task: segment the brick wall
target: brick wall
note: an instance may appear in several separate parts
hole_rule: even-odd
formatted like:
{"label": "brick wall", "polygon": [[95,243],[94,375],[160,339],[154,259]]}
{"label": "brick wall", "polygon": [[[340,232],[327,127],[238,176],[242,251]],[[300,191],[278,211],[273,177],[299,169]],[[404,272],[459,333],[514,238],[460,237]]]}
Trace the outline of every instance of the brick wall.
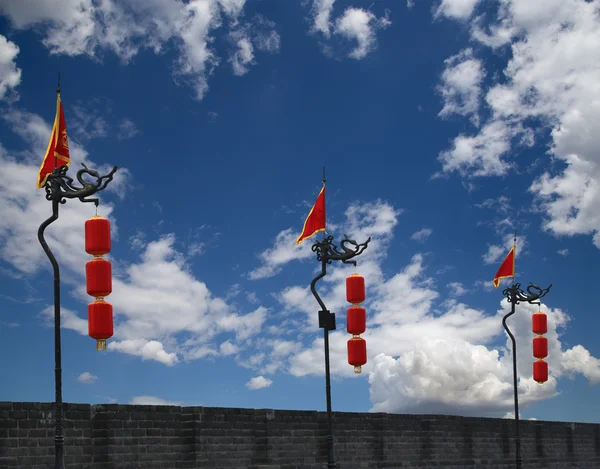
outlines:
{"label": "brick wall", "polygon": [[[65,447],[67,468],[89,469],[162,468],[222,468],[281,469],[326,467],[326,415],[319,412],[190,407],[65,404]],[[334,432],[336,440],[336,455],[339,469],[370,468],[473,468],[514,469],[513,420],[453,417],[452,416],[334,413]],[[521,426],[524,469],[600,469],[600,425],[533,421],[524,421]],[[0,403],[0,468],[48,469],[54,466],[54,424],[52,403]]]}

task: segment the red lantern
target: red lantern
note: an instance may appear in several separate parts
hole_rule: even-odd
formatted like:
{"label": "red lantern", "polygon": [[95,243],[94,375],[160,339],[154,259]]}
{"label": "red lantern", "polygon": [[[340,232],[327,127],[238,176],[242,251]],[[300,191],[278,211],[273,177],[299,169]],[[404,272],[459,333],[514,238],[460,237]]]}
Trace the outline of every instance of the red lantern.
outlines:
{"label": "red lantern", "polygon": [[107,339],[113,336],[113,308],[111,304],[101,300],[88,304],[88,335],[97,340],[97,350],[106,350],[106,339]]}
{"label": "red lantern", "polygon": [[348,359],[348,363],[354,367],[354,372],[358,374],[361,372],[361,367],[367,363],[366,345],[366,341],[362,338],[358,337],[354,337],[349,339],[347,345]]}
{"label": "red lantern", "polygon": [[98,257],[91,260],[86,263],[87,293],[91,296],[98,298],[108,296],[112,291],[112,269],[111,264],[108,260]]}
{"label": "red lantern", "polygon": [[85,222],[85,248],[87,253],[96,256],[100,256],[109,253],[111,249],[110,228],[110,224],[109,220],[99,216],[95,216]]}
{"label": "red lantern", "polygon": [[535,358],[542,359],[548,357],[548,338],[540,336],[536,336],[533,340],[533,355]]}
{"label": "red lantern", "polygon": [[536,334],[545,334],[547,331],[547,315],[541,312],[537,312],[532,315],[532,331]]}
{"label": "red lantern", "polygon": [[357,336],[365,332],[366,328],[366,312],[365,308],[358,306],[353,306],[347,309],[347,333]]}
{"label": "red lantern", "polygon": [[533,362],[533,376],[534,380],[540,384],[542,384],[548,380],[548,363],[541,359]]}
{"label": "red lantern", "polygon": [[353,274],[346,279],[346,290],[347,300],[349,303],[356,304],[362,303],[366,299],[365,292],[365,282],[364,277],[357,274]]}

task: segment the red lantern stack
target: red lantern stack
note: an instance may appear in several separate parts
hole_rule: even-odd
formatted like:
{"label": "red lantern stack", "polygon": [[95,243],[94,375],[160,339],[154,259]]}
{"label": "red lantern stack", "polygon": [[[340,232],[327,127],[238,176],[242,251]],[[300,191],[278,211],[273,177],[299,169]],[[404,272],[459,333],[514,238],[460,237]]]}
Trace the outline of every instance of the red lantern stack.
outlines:
{"label": "red lantern stack", "polygon": [[110,235],[110,221],[102,217],[96,216],[85,222],[85,251],[95,257],[86,264],[87,293],[97,300],[88,305],[88,334],[97,341],[97,350],[106,350],[106,340],[113,336],[113,308],[111,304],[104,301],[104,297],[108,296],[112,291],[112,267],[110,262],[101,256],[109,253],[111,248]]}
{"label": "red lantern stack", "polygon": [[353,366],[355,374],[361,373],[361,367],[367,363],[366,342],[363,338],[359,337],[366,329],[366,309],[358,305],[366,299],[364,277],[357,274],[353,274],[346,279],[346,291],[347,301],[353,305],[347,311],[347,329],[348,333],[354,336],[348,340],[347,346],[348,358],[348,363]]}
{"label": "red lantern stack", "polygon": [[548,363],[544,360],[548,355],[548,342],[547,338],[542,336],[547,332],[547,315],[541,312],[536,312],[532,317],[532,330],[536,335],[533,340],[533,356],[538,359],[533,364],[533,374],[534,380],[540,384],[542,384],[548,380]]}

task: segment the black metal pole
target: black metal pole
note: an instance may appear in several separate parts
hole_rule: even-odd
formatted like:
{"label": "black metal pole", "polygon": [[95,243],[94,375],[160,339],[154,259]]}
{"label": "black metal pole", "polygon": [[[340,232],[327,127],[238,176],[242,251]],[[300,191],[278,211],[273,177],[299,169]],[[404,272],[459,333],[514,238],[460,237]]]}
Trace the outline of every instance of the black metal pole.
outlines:
{"label": "black metal pole", "polygon": [[55,469],[64,469],[64,445],[63,422],[62,387],[61,353],[60,308],[60,272],[58,263],[55,257],[45,241],[44,234],[45,229],[59,217],[59,200],[52,200],[52,216],[41,224],[38,231],[38,238],[40,243],[52,265],[54,274],[54,325],[55,347],[55,455]]}
{"label": "black metal pole", "polygon": [[516,469],[522,469],[522,460],[520,430],[520,421],[518,401],[517,349],[516,342],[514,335],[511,332],[506,323],[507,318],[514,314],[516,310],[516,305],[522,302],[527,302],[531,304],[542,304],[537,301],[545,296],[549,291],[552,285],[545,289],[543,289],[531,283],[526,289],[526,294],[520,287],[520,283],[515,283],[510,287],[506,288],[503,292],[511,305],[511,311],[503,317],[502,323],[512,342],[513,358],[513,377],[514,397],[515,419]]}
{"label": "black metal pole", "polygon": [[326,402],[328,429],[327,442],[327,450],[328,456],[327,465],[328,469],[336,469],[334,449],[334,442],[332,416],[331,391],[330,378],[330,364],[329,341],[329,330],[335,330],[335,314],[327,310],[316,290],[316,282],[325,276],[326,272],[327,259],[321,259],[322,268],[321,273],[314,278],[311,283],[311,290],[321,307],[321,311],[319,311],[319,326],[323,328],[324,334],[325,375],[326,381]]}
{"label": "black metal pole", "polygon": [[328,447],[328,461],[327,465],[328,469],[336,469],[336,464],[334,454],[334,439],[333,432],[332,413],[331,394],[330,377],[329,342],[329,328],[325,326],[324,331],[325,364],[326,382],[327,415],[328,425],[328,433],[327,437]]}
{"label": "black metal pole", "polygon": [[[328,236],[321,241],[316,242],[312,247],[313,252],[317,252],[317,258],[321,263],[321,272],[312,281],[310,287],[313,295],[321,308],[319,312],[319,327],[324,329],[324,344],[325,366],[327,411],[328,429],[327,442],[328,454],[327,469],[335,469],[336,465],[334,451],[334,443],[332,414],[330,368],[329,337],[329,331],[336,330],[336,323],[335,314],[330,312],[326,307],[316,290],[316,282],[325,276],[327,272],[326,266],[334,260],[339,260],[344,263],[356,265],[356,262],[349,259],[359,255],[367,248],[370,238],[365,243],[359,244],[352,240],[346,237],[341,242],[341,251],[333,242],[333,236]],[[348,243],[354,248],[347,248]]]}
{"label": "black metal pole", "polygon": [[515,433],[516,455],[516,469],[522,469],[522,458],[521,449],[520,430],[519,425],[520,421],[519,417],[518,396],[518,387],[517,380],[518,382],[517,367],[517,354],[516,341],[506,323],[507,318],[515,313],[516,303],[516,296],[512,294],[510,300],[511,304],[511,312],[504,316],[502,323],[512,342],[513,366],[513,376],[514,398],[515,420]]}
{"label": "black metal pole", "polygon": [[[76,177],[81,186],[77,187],[74,183],[73,179],[66,175],[69,166],[65,165],[54,169],[52,173],[48,175],[43,187],[46,192],[46,199],[52,202],[52,215],[39,226],[38,233],[38,239],[53,267],[54,279],[54,318],[55,352],[55,469],[64,469],[64,439],[62,389],[61,344],[60,290],[60,271],[58,262],[49,247],[44,236],[45,229],[59,218],[59,205],[66,203],[66,200],[76,198],[83,202],[94,203],[97,207],[99,202],[96,198],[90,199],[88,197],[104,189],[112,179],[117,169],[116,165],[109,174],[102,176],[95,170],[90,170],[82,163],[83,168],[78,171]],[[86,174],[96,178],[96,182],[90,182],[82,177]]]}

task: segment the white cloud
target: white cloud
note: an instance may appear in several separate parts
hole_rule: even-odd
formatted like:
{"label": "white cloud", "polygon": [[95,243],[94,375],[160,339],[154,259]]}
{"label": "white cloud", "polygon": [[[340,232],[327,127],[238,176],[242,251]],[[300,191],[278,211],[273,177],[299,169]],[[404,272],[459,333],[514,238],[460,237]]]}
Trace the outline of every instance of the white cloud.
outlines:
{"label": "white cloud", "polygon": [[435,17],[443,16],[454,19],[461,20],[467,20],[472,14],[479,0],[442,0],[435,13]]}
{"label": "white cloud", "polygon": [[89,372],[85,372],[78,376],[77,380],[82,383],[86,384],[90,384],[96,382],[98,378],[98,377],[94,375]]}
{"label": "white cloud", "polygon": [[300,233],[293,228],[289,228],[280,232],[276,237],[273,247],[266,250],[259,255],[262,265],[251,271],[248,275],[249,279],[254,280],[268,278],[273,276],[280,272],[282,266],[291,261],[309,258],[315,256],[311,249],[311,240],[306,240],[299,245],[295,244]]}
{"label": "white cloud", "polygon": [[[143,49],[149,49],[158,55],[173,46],[177,48],[178,54],[174,62],[174,78],[193,86],[197,99],[202,99],[208,90],[208,79],[220,62],[213,45],[215,33],[220,31],[223,16],[229,19],[228,29],[238,28],[246,0],[150,0],[146,1],[130,0],[119,2],[115,0],[31,0],[27,2],[15,2],[8,0],[0,0],[0,10],[17,29],[31,29],[44,35],[42,41],[52,54],[79,55],[101,58],[104,52],[113,52],[124,62],[128,62]],[[263,34],[260,50],[278,51],[278,34]],[[247,25],[255,24],[251,20]]]}
{"label": "white cloud", "polygon": [[312,8],[313,14],[313,20],[312,31],[321,33],[328,38],[330,37],[331,23],[331,14],[335,0],[314,0]]}
{"label": "white cloud", "polygon": [[[370,52],[374,50],[377,42],[376,37],[376,31],[388,27],[391,23],[389,19],[387,10],[385,16],[378,18],[370,11],[361,8],[349,7],[335,20],[331,19],[335,0],[313,0],[312,5],[312,20],[311,33],[321,33],[326,40],[331,39],[332,32],[336,35],[357,43],[356,47],[348,54],[348,57],[359,60],[364,58]],[[324,50],[329,51],[330,47],[325,45]]]}
{"label": "white cloud", "polygon": [[247,382],[245,386],[249,389],[254,390],[265,388],[271,386],[273,382],[269,379],[261,375],[261,376],[254,377]]}
{"label": "white cloud", "polygon": [[220,344],[220,354],[224,356],[233,355],[237,353],[239,349],[237,346],[228,340]]}
{"label": "white cloud", "polygon": [[[514,244],[514,234],[509,233],[504,235],[504,243],[501,245],[489,245],[486,253],[482,256],[485,264],[492,264],[503,261],[505,257],[513,246]],[[521,256],[525,252],[525,248],[527,245],[527,238],[524,236],[518,236],[516,243],[516,249],[517,257]]]}
{"label": "white cloud", "polygon": [[163,399],[158,397],[146,395],[142,395],[140,396],[133,396],[129,404],[132,405],[141,405],[160,406],[158,405],[167,406],[180,406],[183,404],[178,401],[171,401]]}
{"label": "white cloud", "polygon": [[242,76],[247,73],[249,69],[248,66],[252,64],[254,59],[253,46],[248,37],[242,37],[237,40],[237,51],[231,56],[230,61],[232,65],[234,74],[238,76]]}
{"label": "white cloud", "polygon": [[501,1],[496,15],[474,18],[471,23],[472,38],[484,46],[507,49],[509,59],[485,92],[485,100],[489,110],[489,118],[477,135],[471,136],[460,135],[455,139],[453,147],[440,155],[444,171],[458,171],[464,176],[504,175],[512,163],[507,161],[508,155],[517,153],[513,149],[520,146],[531,146],[538,134],[550,131],[550,157],[561,163],[542,173],[531,183],[530,190],[547,216],[542,227],[556,235],[590,234],[596,246],[600,248],[600,112],[596,104],[600,98],[600,90],[596,85],[600,79],[600,71],[596,65],[600,56],[600,22],[596,3],[582,0],[549,0],[541,3],[525,0]]}
{"label": "white cloud", "polygon": [[464,134],[455,137],[451,148],[440,153],[439,159],[443,166],[443,172],[449,172],[457,171],[463,176],[497,176],[504,175],[511,166],[501,158],[511,149],[511,141],[516,132],[508,125],[501,121],[493,121],[484,125],[480,132],[474,136],[468,136]]}
{"label": "white cloud", "polygon": [[160,342],[155,340],[133,339],[126,340],[109,342],[107,346],[107,350],[114,350],[129,354],[138,356],[145,360],[155,360],[169,366],[174,365],[178,361],[175,353],[167,353],[164,349],[164,345]]}
{"label": "white cloud", "polygon": [[410,239],[419,242],[425,242],[433,232],[433,230],[428,228],[424,228],[412,234]]}
{"label": "white cloud", "polygon": [[463,284],[460,282],[452,282],[446,285],[451,290],[450,295],[450,296],[455,297],[462,296],[469,292],[468,290],[464,288]]}
{"label": "white cloud", "polygon": [[479,125],[479,117],[478,113],[482,91],[481,85],[485,75],[482,62],[473,57],[473,52],[471,48],[461,51],[460,53],[449,58],[445,62],[446,66],[442,74],[441,80],[442,82],[438,89],[443,98],[444,104],[443,109],[439,112],[439,116],[446,117],[455,114],[470,117],[474,125]]}
{"label": "white cloud", "polygon": [[17,55],[19,54],[19,47],[4,36],[0,34],[0,100],[4,99],[10,91],[15,91],[21,80],[21,69],[17,68],[15,60]]}
{"label": "white cloud", "polygon": [[362,59],[376,47],[376,38],[375,31],[379,29],[384,29],[391,24],[387,17],[379,18],[369,11],[359,8],[347,8],[341,17],[336,21],[335,28],[335,33],[351,40],[355,40],[357,44],[356,48],[351,51],[347,56],[358,60]]}
{"label": "white cloud", "polygon": [[123,140],[128,139],[140,134],[140,132],[134,122],[129,119],[122,119],[119,126],[119,130],[117,136],[118,140]]}
{"label": "white cloud", "polygon": [[562,250],[558,250],[557,253],[562,256],[565,257],[569,255],[569,249],[560,249]]}

